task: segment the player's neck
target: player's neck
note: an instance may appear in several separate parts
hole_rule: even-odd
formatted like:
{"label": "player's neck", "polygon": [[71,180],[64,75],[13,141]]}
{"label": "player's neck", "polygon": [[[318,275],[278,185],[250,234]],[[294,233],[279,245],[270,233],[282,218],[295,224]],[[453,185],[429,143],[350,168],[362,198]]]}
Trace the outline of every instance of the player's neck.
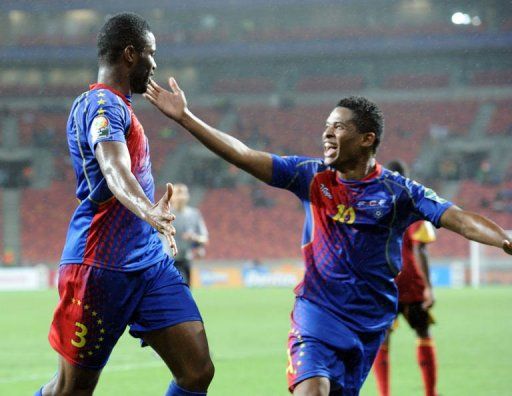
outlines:
{"label": "player's neck", "polygon": [[377,163],[374,156],[370,156],[369,158],[362,158],[361,160],[350,163],[344,164],[337,167],[337,174],[339,178],[346,180],[359,180],[364,178],[370,174],[375,171]]}
{"label": "player's neck", "polygon": [[118,67],[114,66],[110,66],[100,65],[98,72],[97,82],[103,84],[107,85],[116,90],[126,95],[130,95],[131,94],[129,78]]}

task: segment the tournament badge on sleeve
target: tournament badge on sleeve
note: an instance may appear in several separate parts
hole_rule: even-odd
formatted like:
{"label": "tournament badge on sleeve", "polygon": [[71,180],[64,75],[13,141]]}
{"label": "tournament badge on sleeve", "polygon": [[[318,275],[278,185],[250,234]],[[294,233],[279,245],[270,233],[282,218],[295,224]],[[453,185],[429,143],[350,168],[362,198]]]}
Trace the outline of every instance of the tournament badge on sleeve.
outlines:
{"label": "tournament badge on sleeve", "polygon": [[92,142],[95,143],[99,140],[110,136],[110,125],[109,121],[107,117],[103,115],[97,115],[92,122],[91,129]]}

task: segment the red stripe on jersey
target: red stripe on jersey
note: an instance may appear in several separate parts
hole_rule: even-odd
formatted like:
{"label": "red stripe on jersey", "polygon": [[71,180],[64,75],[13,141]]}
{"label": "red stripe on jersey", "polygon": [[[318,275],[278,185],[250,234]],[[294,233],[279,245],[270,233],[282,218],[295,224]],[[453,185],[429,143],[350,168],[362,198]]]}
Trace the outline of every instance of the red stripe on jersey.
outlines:
{"label": "red stripe on jersey", "polygon": [[98,246],[106,230],[105,226],[110,219],[113,212],[113,208],[118,202],[116,198],[112,196],[112,199],[100,204],[91,222],[85,248],[84,257],[84,263],[89,264],[95,264],[97,260]]}

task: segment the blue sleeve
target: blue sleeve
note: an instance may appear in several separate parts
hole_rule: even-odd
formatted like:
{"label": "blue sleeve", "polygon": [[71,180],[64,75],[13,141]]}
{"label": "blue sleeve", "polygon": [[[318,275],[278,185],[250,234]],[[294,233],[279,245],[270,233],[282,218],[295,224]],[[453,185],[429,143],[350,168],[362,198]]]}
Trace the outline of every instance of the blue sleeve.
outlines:
{"label": "blue sleeve", "polygon": [[413,214],[415,218],[411,219],[412,222],[418,219],[429,220],[435,227],[440,228],[440,221],[441,217],[446,210],[454,204],[438,196],[434,190],[427,188],[419,183],[410,179],[406,179],[405,186],[409,193],[409,196],[412,202]]}
{"label": "blue sleeve", "polygon": [[110,92],[103,90],[90,91],[89,98],[89,104],[87,111],[85,122],[85,131],[90,148],[94,153],[96,145],[100,142],[111,141],[117,141],[126,143],[125,135],[130,126],[130,114],[125,104],[120,101],[118,97]]}
{"label": "blue sleeve", "polygon": [[307,198],[309,191],[309,182],[313,173],[310,166],[306,166],[311,163],[315,163],[318,161],[307,158],[295,156],[282,156],[272,155],[273,165],[271,186],[286,189],[294,193],[300,198]]}

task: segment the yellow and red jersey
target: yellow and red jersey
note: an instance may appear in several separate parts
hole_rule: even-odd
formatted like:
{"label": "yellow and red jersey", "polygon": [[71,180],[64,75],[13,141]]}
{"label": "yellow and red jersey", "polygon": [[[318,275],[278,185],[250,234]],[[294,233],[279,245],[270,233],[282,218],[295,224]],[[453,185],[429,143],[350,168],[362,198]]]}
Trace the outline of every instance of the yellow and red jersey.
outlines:
{"label": "yellow and red jersey", "polygon": [[399,296],[399,302],[404,303],[423,302],[423,293],[426,286],[426,281],[421,269],[420,264],[417,260],[414,249],[415,246],[420,243],[430,243],[436,240],[434,228],[431,223],[424,221],[419,221],[412,224],[406,231],[403,238],[402,257],[402,270],[395,279],[398,288]]}

